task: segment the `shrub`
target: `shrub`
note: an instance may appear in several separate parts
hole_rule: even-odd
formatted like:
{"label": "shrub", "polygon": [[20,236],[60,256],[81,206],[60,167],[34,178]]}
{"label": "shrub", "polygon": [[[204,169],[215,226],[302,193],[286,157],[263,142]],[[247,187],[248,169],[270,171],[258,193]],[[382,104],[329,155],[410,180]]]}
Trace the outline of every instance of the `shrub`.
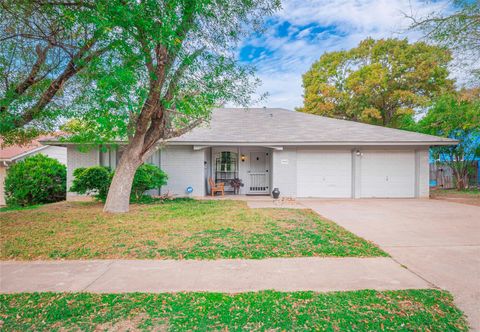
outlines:
{"label": "shrub", "polygon": [[[92,195],[98,199],[104,201],[107,197],[109,188],[114,174],[108,167],[95,166],[93,167],[76,169],[73,174],[75,178],[74,179],[70,191],[79,193]],[[139,201],[142,197],[145,191],[161,187],[161,186],[166,184],[167,176],[161,169],[153,165],[147,164],[143,164],[138,169],[134,177],[131,194],[131,200],[135,201]]]}
{"label": "shrub", "polygon": [[5,193],[7,205],[12,206],[25,206],[55,202],[65,200],[66,196],[66,167],[57,160],[41,154],[37,154],[16,163],[9,167],[5,181]]}
{"label": "shrub", "polygon": [[143,164],[137,170],[133,180],[131,195],[131,199],[139,200],[145,191],[161,187],[167,183],[167,177],[166,173],[159,168],[153,165],[147,164]]}
{"label": "shrub", "polygon": [[73,173],[74,177],[70,191],[72,192],[76,192],[80,194],[86,194],[91,195],[101,200],[105,200],[107,196],[109,187],[113,176],[113,172],[109,168],[100,166],[93,166],[95,167],[83,168],[79,168],[75,169]]}

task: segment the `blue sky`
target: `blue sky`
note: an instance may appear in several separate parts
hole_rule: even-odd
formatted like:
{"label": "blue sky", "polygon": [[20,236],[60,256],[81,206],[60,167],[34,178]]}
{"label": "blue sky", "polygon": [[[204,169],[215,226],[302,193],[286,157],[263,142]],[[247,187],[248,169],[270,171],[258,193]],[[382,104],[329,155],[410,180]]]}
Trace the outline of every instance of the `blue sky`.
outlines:
{"label": "blue sky", "polygon": [[239,50],[239,60],[256,66],[258,77],[262,80],[263,84],[258,91],[258,96],[266,92],[270,95],[264,100],[251,106],[281,107],[291,109],[302,105],[301,75],[325,52],[353,48],[362,40],[368,37],[377,38],[395,37],[400,38],[408,38],[411,42],[421,38],[420,33],[407,30],[409,22],[404,13],[423,16],[435,11],[448,10],[448,3],[444,0],[439,0],[434,2],[417,0],[283,0],[282,9],[273,16],[266,19],[266,29],[261,33],[256,33],[245,39]]}

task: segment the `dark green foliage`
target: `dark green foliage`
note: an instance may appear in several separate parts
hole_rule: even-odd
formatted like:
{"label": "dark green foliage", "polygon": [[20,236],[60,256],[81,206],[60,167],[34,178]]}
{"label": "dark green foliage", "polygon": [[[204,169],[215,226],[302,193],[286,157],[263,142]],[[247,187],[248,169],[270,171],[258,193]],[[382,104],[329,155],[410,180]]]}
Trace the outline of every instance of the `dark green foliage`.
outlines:
{"label": "dark green foliage", "polygon": [[[78,168],[73,171],[74,179],[70,191],[82,194],[89,194],[102,201],[106,199],[108,192],[114,173],[109,168],[100,166],[93,166],[95,167],[83,168]],[[135,201],[142,199],[143,194],[145,191],[158,188],[166,184],[167,176],[161,169],[153,165],[147,164],[143,164],[138,169],[135,175],[133,182],[131,194],[131,199]]]}
{"label": "dark green foliage", "polygon": [[113,174],[109,168],[100,166],[93,166],[95,167],[83,168],[78,168],[73,171],[74,178],[70,192],[76,192],[80,194],[89,194],[101,200],[105,200],[108,193],[108,189],[110,185]]}
{"label": "dark green foliage", "polygon": [[142,164],[137,170],[134,177],[132,186],[131,197],[136,200],[140,200],[141,197],[145,191],[152,189],[159,188],[167,183],[167,174],[157,167],[153,165],[147,164]]}
{"label": "dark green foliage", "polygon": [[5,181],[5,192],[7,205],[12,206],[24,206],[55,202],[66,199],[66,167],[57,160],[40,154],[38,154],[18,162],[9,167]]}
{"label": "dark green foliage", "polygon": [[431,151],[434,159],[446,164],[452,169],[457,189],[464,190],[468,184],[467,177],[471,173],[476,159],[480,157],[480,89],[463,90],[455,94],[445,95],[437,99],[425,116],[419,122],[417,126],[419,131],[428,134],[447,137],[458,140],[458,144],[445,146],[432,147]]}
{"label": "dark green foliage", "polygon": [[170,331],[383,331],[468,331],[468,327],[463,313],[454,306],[452,296],[445,291],[426,289],[419,290],[381,291],[367,290],[343,292],[318,293],[312,292],[284,292],[268,291],[233,294],[211,293],[196,293],[150,294],[142,293],[120,294],[64,293],[38,293],[4,294],[0,295],[0,312],[2,312],[3,328],[7,331],[63,331],[86,331],[127,330]]}

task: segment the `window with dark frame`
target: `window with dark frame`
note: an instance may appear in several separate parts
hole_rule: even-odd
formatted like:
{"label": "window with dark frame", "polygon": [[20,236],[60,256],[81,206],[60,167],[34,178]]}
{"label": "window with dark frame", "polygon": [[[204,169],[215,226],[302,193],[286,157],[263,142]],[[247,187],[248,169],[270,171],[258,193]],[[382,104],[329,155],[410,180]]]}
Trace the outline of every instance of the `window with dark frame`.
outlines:
{"label": "window with dark frame", "polygon": [[237,153],[229,151],[222,151],[216,155],[215,162],[215,182],[218,183],[222,182],[225,183],[225,191],[234,191],[234,188],[230,186],[230,181],[238,177],[238,157]]}

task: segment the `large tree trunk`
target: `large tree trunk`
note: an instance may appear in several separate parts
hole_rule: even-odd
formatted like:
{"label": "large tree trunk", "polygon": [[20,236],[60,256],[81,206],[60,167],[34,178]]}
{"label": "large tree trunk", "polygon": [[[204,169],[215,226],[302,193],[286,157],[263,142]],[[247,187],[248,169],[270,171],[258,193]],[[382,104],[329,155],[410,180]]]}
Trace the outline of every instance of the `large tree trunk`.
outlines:
{"label": "large tree trunk", "polygon": [[129,212],[130,195],[134,176],[138,168],[143,163],[138,146],[133,148],[131,143],[124,152],[118,165],[111,183],[104,208],[104,212],[119,213]]}

